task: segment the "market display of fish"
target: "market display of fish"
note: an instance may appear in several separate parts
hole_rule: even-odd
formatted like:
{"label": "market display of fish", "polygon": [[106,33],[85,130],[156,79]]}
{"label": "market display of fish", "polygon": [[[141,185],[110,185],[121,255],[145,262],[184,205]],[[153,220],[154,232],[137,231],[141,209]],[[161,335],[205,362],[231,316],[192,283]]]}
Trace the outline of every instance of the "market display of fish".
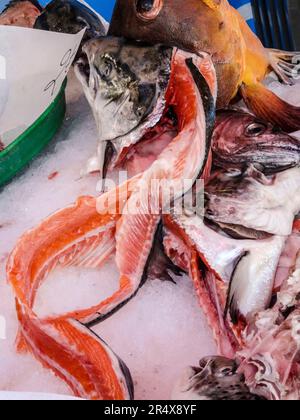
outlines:
{"label": "market display of fish", "polygon": [[300,109],[287,103],[282,100],[261,83],[268,73],[273,70],[283,83],[291,84],[298,75],[297,68],[299,53],[265,49],[260,41],[250,29],[239,13],[225,0],[187,0],[183,5],[182,0],[117,0],[114,13],[109,31],[111,35],[174,46],[196,53],[203,50],[212,56],[218,76],[218,107],[222,108],[228,105],[238,92],[242,95],[247,105],[256,115],[269,122],[279,126],[290,133],[300,128]]}
{"label": "market display of fish", "polygon": [[[211,355],[201,360],[199,366],[188,368],[176,386],[172,398],[182,400],[281,400],[300,399],[300,313],[299,303],[300,279],[300,140],[286,133],[300,127],[300,110],[284,102],[260,83],[271,69],[288,84],[294,74],[294,54],[265,49],[226,0],[188,0],[183,8],[180,0],[118,0],[109,33],[133,39],[97,36],[97,22],[72,0],[54,0],[38,20],[43,29],[63,31],[80,30],[82,22],[90,29],[75,70],[93,113],[97,128],[98,146],[96,156],[90,159],[84,173],[99,172],[104,179],[110,171],[122,168],[130,174],[128,181],[95,197],[80,197],[75,204],[57,212],[23,235],[8,259],[7,277],[14,290],[19,325],[18,350],[31,352],[40,362],[68,384],[75,395],[83,398],[121,400],[134,398],[133,384],[129,369],[102,340],[92,332],[91,327],[112,315],[137,295],[140,288],[149,277],[172,281],[170,273],[187,273],[192,281],[200,304],[218,346],[218,355]],[[119,272],[119,289],[111,296],[96,305],[41,319],[33,310],[38,289],[54,268],[71,266],[100,269],[113,255]],[[216,108],[228,105],[239,92],[254,115],[235,109],[220,110],[216,116]],[[190,194],[194,205],[185,208],[185,199]],[[194,200],[198,194],[203,194],[203,203]]]}
{"label": "market display of fish", "polygon": [[42,11],[42,7],[37,0],[10,0],[7,5],[0,15],[0,25],[5,25],[9,26],[11,25],[19,27],[23,27],[32,28],[34,25],[36,20]]}
{"label": "market display of fish", "polygon": [[[134,296],[147,277],[152,251],[152,245],[159,230],[163,212],[169,201],[173,202],[187,191],[181,179],[190,179],[192,184],[199,177],[208,177],[210,162],[209,155],[215,112],[216,84],[215,71],[209,56],[189,54],[176,49],[167,55],[172,74],[165,94],[166,108],[172,107],[178,122],[178,133],[157,157],[148,169],[132,178],[127,182],[95,199],[91,197],[81,197],[76,204],[54,214],[22,237],[10,257],[7,266],[8,279],[14,290],[17,301],[17,312],[20,325],[19,348],[27,348],[46,366],[51,369],[68,384],[76,395],[92,399],[127,399],[130,395],[128,381],[121,375],[108,350],[97,338],[93,338],[88,327],[112,314]],[[37,290],[48,274],[57,266],[101,267],[113,253],[120,273],[120,288],[113,295],[97,305],[46,319],[39,319],[33,311],[33,307]],[[119,48],[124,48],[124,56],[130,55],[128,51],[136,52],[136,45],[120,44],[120,40],[108,38],[90,42],[85,50],[90,58],[89,49],[93,50],[97,67],[90,63],[90,72],[80,64],[78,70],[83,77],[89,75],[88,83],[95,87],[95,96],[100,85],[95,83],[95,69],[105,83],[109,78],[111,84],[117,88],[121,69],[131,76],[130,63],[117,68],[112,64],[118,60]],[[162,50],[149,48],[149,54],[145,54],[142,46],[142,54],[136,56],[151,69],[153,64],[152,55],[160,56]],[[118,112],[122,113],[124,100],[118,95],[112,95],[110,99],[118,104],[111,106],[118,121]],[[133,127],[129,124],[128,131],[136,126],[136,105],[126,107],[129,117],[133,118]],[[141,110],[146,114],[149,104],[145,100],[143,86],[140,91]],[[164,181],[173,184],[172,197],[164,197]],[[151,188],[151,181],[161,181],[156,190]],[[132,70],[142,69],[133,59]],[[139,89],[139,82],[136,78],[133,82]],[[155,91],[155,85],[147,91]],[[76,370],[80,363],[80,375]],[[106,374],[111,382],[107,385]],[[97,356],[100,350],[104,357]],[[85,342],[89,336],[89,345]],[[129,99],[126,93],[125,102]],[[109,67],[109,73],[104,65]],[[125,77],[124,83],[129,83]]]}
{"label": "market display of fish", "polygon": [[[185,212],[175,212],[173,216],[165,216],[165,248],[175,264],[180,265],[193,279],[200,303],[214,332],[220,355],[236,363],[237,376],[216,385],[220,377],[218,373],[194,368],[184,375],[177,393],[182,399],[238,399],[238,394],[243,399],[253,398],[253,394],[268,399],[286,399],[299,398],[299,377],[295,374],[299,369],[297,356],[298,348],[293,338],[298,315],[297,306],[292,305],[297,299],[299,280],[297,260],[299,256],[299,223],[294,221],[300,209],[299,170],[297,140],[280,132],[269,129],[272,133],[272,139],[266,144],[265,163],[259,149],[263,136],[254,134],[246,145],[245,154],[239,146],[239,137],[244,134],[254,117],[232,112],[226,113],[225,122],[229,118],[238,121],[237,144],[233,141],[232,132],[223,128],[224,115],[219,117],[213,144],[216,151],[226,150],[231,156],[226,165],[222,158],[222,170],[216,167],[205,189],[205,209],[188,216]],[[280,352],[281,327],[289,343],[285,354]],[[269,151],[276,156],[276,165],[268,176]],[[289,155],[290,150],[294,150],[295,156],[290,158],[289,164],[283,150],[283,142]],[[209,366],[217,360],[213,357],[209,359]],[[273,339],[277,341],[273,349],[271,343]],[[282,155],[283,166],[279,162]],[[239,157],[239,167],[235,166]],[[280,321],[281,310],[284,317]],[[264,346],[265,339],[269,346]]]}

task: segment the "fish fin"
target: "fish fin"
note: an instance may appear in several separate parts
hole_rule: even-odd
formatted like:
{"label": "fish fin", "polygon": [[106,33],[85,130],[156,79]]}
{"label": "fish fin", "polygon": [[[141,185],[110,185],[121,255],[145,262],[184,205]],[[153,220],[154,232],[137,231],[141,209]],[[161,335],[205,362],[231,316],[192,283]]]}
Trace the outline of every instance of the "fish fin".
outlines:
{"label": "fish fin", "polygon": [[96,156],[95,155],[88,159],[88,160],[84,168],[81,172],[81,176],[83,177],[94,173],[100,173],[100,178],[105,178],[107,174],[108,167],[109,161],[108,150],[110,150],[109,146],[108,148],[108,143],[111,144],[110,142],[105,142],[103,141],[98,143]]}
{"label": "fish fin", "polygon": [[213,10],[218,10],[220,6],[220,0],[202,0],[207,6]]}
{"label": "fish fin", "polygon": [[270,62],[271,67],[279,78],[282,83],[289,85],[294,85],[297,78],[299,78],[300,72],[300,52],[288,52],[279,50],[269,49],[268,52],[269,52]]}
{"label": "fish fin", "polygon": [[255,115],[272,124],[281,128],[286,132],[292,132],[300,130],[300,108],[290,104],[281,99],[277,95],[261,84],[257,83],[258,84],[248,85],[243,84],[241,88],[241,93],[245,102],[249,108]]}
{"label": "fish fin", "polygon": [[176,276],[182,276],[183,272],[181,269],[176,266],[166,254],[164,250],[163,239],[163,226],[160,222],[155,238],[151,254],[149,258],[148,266],[147,271],[147,276],[150,280],[154,280],[158,279],[162,281],[167,281],[176,284],[176,281],[172,278],[172,274]]}
{"label": "fish fin", "polygon": [[207,268],[196,251],[193,250],[191,254],[190,263],[190,276],[194,285],[197,297],[198,297],[199,303],[206,317],[208,323],[212,331],[220,353],[229,357],[233,357],[237,348],[237,344],[231,332],[227,327],[222,316],[222,311],[219,310],[220,303],[219,296],[215,296],[216,299],[214,299],[208,286],[207,281],[211,282],[215,280],[215,275],[210,276]]}
{"label": "fish fin", "polygon": [[86,163],[84,168],[81,170],[80,174],[81,178],[94,173],[99,173],[100,171],[100,164],[99,159],[97,155],[95,155],[88,159],[87,163]]}
{"label": "fish fin", "polygon": [[224,317],[226,318],[229,312],[233,325],[237,325],[239,321],[241,313],[240,314],[239,306],[238,297],[241,290],[243,288],[241,284],[241,279],[235,276],[238,267],[240,263],[243,259],[249,255],[249,252],[245,251],[239,258],[236,262],[235,267],[232,274],[229,288],[228,293]]}
{"label": "fish fin", "polygon": [[23,354],[29,352],[29,349],[26,341],[21,331],[19,331],[17,335],[16,342],[16,348],[18,353],[22,353]]}

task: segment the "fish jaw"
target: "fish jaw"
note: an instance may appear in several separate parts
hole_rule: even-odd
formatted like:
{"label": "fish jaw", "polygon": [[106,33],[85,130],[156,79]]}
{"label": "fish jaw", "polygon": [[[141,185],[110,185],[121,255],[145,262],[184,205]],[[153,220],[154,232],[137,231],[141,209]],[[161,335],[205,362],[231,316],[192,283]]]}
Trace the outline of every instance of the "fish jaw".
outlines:
{"label": "fish jaw", "polygon": [[165,252],[174,263],[184,271],[188,273],[193,282],[200,306],[206,317],[208,325],[212,332],[219,352],[223,357],[233,358],[240,347],[239,338],[234,335],[231,327],[224,317],[224,313],[226,304],[226,293],[227,289],[220,281],[215,274],[207,269],[202,262],[197,251],[184,231],[176,224],[171,216],[164,216],[163,220],[164,226],[164,242]]}
{"label": "fish jaw", "polygon": [[223,282],[228,284],[228,300],[225,315],[229,310],[231,321],[236,324],[240,316],[248,320],[258,311],[267,308],[271,300],[277,266],[287,237],[276,236],[263,240],[235,240],[214,231],[205,225],[202,219],[196,215],[189,217],[185,215],[174,216],[174,221],[183,230],[195,247],[201,258],[209,269]]}
{"label": "fish jaw", "polygon": [[216,175],[206,187],[206,195],[207,201],[206,218],[216,223],[220,222],[226,224],[240,225],[250,229],[276,235],[289,236],[292,231],[294,219],[300,209],[300,183],[299,179],[300,171],[299,166],[285,171],[278,173],[272,177],[262,178],[253,178],[251,174],[232,174],[226,171]]}
{"label": "fish jaw", "polygon": [[284,248],[286,237],[275,237],[262,241],[257,244],[254,243],[251,250],[245,252],[235,269],[232,276],[228,297],[227,305],[233,323],[237,323],[240,316],[248,320],[258,311],[261,309],[267,308],[270,304],[275,282],[275,277],[280,257]]}
{"label": "fish jaw", "polygon": [[295,138],[252,115],[244,112],[229,110],[218,112],[216,127],[214,131],[212,151],[214,152],[214,163],[223,168],[233,167],[243,169],[249,165],[254,164],[259,165],[265,174],[271,174],[295,167],[300,165],[300,141]]}

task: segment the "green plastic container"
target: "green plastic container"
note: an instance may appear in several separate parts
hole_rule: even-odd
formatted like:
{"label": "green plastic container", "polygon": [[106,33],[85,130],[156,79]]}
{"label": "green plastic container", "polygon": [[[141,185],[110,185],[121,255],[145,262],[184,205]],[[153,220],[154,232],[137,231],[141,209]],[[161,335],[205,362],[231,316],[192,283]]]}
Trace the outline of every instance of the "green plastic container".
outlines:
{"label": "green plastic container", "polygon": [[66,107],[65,90],[67,81],[66,79],[59,93],[56,98],[43,114],[21,135],[3,151],[0,154],[0,187],[7,183],[13,178],[34,158],[40,153],[53,138],[61,126],[65,117]]}

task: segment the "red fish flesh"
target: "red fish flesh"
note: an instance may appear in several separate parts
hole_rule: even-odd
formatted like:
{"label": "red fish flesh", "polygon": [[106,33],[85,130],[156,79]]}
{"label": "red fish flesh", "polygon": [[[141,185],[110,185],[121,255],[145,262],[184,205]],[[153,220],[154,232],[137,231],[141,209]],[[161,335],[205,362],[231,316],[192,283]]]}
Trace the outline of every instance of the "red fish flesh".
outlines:
{"label": "red fish flesh", "polygon": [[[174,108],[178,121],[178,133],[146,171],[96,199],[89,197],[81,197],[76,204],[58,212],[24,235],[19,241],[9,260],[7,267],[8,280],[12,284],[16,297],[20,331],[19,348],[27,348],[47,367],[68,383],[75,395],[92,399],[126,399],[132,397],[131,380],[127,370],[106,345],[80,322],[85,322],[89,326],[114,312],[136,294],[144,279],[152,246],[166,204],[161,186],[154,192],[148,188],[148,195],[143,193],[153,180],[174,182],[172,201],[186,192],[180,180],[187,178],[195,181],[198,176],[205,176],[209,169],[208,162],[215,104],[216,80],[214,68],[208,56],[195,56],[176,50],[172,59],[172,76],[167,93],[167,103]],[[58,266],[100,267],[114,252],[120,273],[120,288],[115,294],[92,308],[86,308],[46,319],[39,319],[32,309],[38,288],[49,272]],[[201,85],[205,91],[202,99]],[[135,212],[131,213],[129,208],[134,208]]]}

